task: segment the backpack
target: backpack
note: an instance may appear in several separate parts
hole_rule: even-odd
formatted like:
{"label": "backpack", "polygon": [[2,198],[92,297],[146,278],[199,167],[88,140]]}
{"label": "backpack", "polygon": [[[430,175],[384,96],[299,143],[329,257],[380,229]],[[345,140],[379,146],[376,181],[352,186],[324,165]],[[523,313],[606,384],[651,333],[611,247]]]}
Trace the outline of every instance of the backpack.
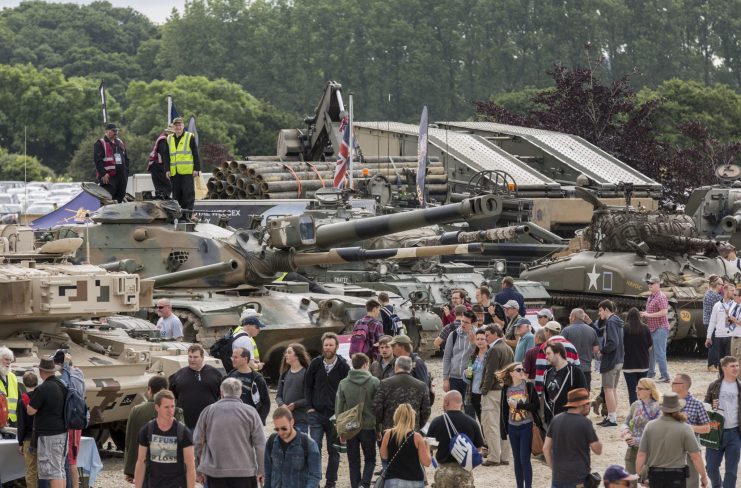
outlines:
{"label": "backpack", "polygon": [[88,425],[89,421],[89,412],[84,399],[85,390],[83,377],[77,368],[73,371],[68,365],[64,365],[61,377],[61,381],[66,388],[64,410],[64,416],[66,429],[79,430],[85,429]]}
{"label": "backpack", "polygon": [[344,439],[347,440],[354,438],[362,429],[363,414],[367,389],[364,385],[360,398],[360,401],[354,406],[343,412],[337,414],[335,423],[337,434]]}
{"label": "backpack", "polygon": [[233,336],[231,329],[225,336],[219,339],[213,344],[209,350],[210,355],[220,360],[224,368],[227,373],[234,369],[231,359],[233,342],[238,338],[248,335],[246,332],[242,331]]}
{"label": "backpack", "polygon": [[449,448],[450,454],[458,463],[461,467],[470,472],[476,467],[482,464],[483,460],[481,455],[478,451],[470,438],[465,433],[458,433],[452,421],[447,414],[443,414],[444,422],[450,439]]}
{"label": "backpack", "polygon": [[365,354],[369,354],[373,346],[368,325],[369,324],[362,319],[360,319],[353,328],[351,338],[351,350],[361,352]]}
{"label": "backpack", "polygon": [[[297,435],[300,436],[300,440],[301,444],[304,454],[304,458],[307,459],[309,454],[308,435],[303,433],[304,432],[297,431]],[[272,451],[273,445],[277,436],[277,433],[274,433],[269,436],[267,443],[268,449],[268,455],[272,457]]]}
{"label": "backpack", "polygon": [[385,315],[391,322],[392,326],[393,335],[406,335],[406,328],[401,318],[392,310],[385,307],[381,307],[381,313]]}

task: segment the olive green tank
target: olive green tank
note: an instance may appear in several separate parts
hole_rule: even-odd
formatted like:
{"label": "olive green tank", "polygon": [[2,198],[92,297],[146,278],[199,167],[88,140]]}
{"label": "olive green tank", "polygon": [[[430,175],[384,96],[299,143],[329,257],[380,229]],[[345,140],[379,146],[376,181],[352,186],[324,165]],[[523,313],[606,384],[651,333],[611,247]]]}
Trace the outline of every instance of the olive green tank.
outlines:
{"label": "olive green tank", "polygon": [[580,307],[594,312],[599,301],[608,298],[616,303],[620,312],[626,312],[630,307],[645,308],[648,291],[647,278],[660,277],[662,289],[670,301],[669,319],[674,350],[696,350],[699,343],[704,341],[705,329],[702,320],[702,304],[708,278],[712,273],[725,277],[728,273],[722,260],[713,252],[704,255],[705,249],[715,249],[715,240],[700,238],[693,220],[687,215],[648,211],[638,208],[605,206],[595,197],[582,189],[582,196],[594,205],[593,220],[581,237],[583,248],[565,256],[536,263],[520,274],[522,278],[543,283],[550,295],[558,319],[565,322],[572,308]]}

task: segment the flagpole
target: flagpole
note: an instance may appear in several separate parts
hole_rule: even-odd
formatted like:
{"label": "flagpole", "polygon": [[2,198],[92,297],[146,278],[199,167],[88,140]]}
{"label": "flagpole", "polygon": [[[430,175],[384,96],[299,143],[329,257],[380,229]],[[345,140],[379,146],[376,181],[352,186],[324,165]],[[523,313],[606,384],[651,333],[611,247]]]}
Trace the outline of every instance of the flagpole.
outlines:
{"label": "flagpole", "polygon": [[167,114],[166,118],[168,127],[171,124],[172,120],[171,121],[172,105],[172,98],[174,98],[170,95],[167,95]]}
{"label": "flagpole", "polygon": [[349,127],[348,162],[347,168],[348,180],[348,188],[353,190],[353,163],[354,141],[353,118],[353,96],[351,92],[349,95],[349,110],[348,123]]}

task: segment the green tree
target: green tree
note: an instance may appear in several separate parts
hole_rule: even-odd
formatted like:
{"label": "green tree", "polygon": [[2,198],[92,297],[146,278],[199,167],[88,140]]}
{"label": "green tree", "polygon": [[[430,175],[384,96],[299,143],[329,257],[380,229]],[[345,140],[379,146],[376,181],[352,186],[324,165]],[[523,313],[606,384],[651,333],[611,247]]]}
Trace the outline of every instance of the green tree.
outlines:
{"label": "green tree", "polygon": [[645,88],[638,93],[639,100],[662,99],[662,104],[656,115],[659,139],[665,142],[676,144],[686,144],[689,142],[680,128],[692,122],[700,122],[718,141],[725,142],[738,138],[738,131],[741,126],[741,94],[726,85],[718,84],[708,86],[696,81],[687,81],[673,79],[664,82],[655,89]]}
{"label": "green tree", "polygon": [[135,134],[145,136],[152,142],[165,125],[166,95],[173,95],[175,105],[185,118],[196,116],[200,145],[209,144],[224,144],[232,154],[274,154],[278,128],[294,126],[299,122],[293,116],[280,112],[246,92],[239,85],[222,80],[210,80],[201,76],[179,76],[173,81],[131,82],[126,95],[131,104],[125,113],[129,130]]}
{"label": "green tree", "polygon": [[39,160],[32,156],[25,156],[21,154],[13,154],[0,147],[0,180],[7,180],[24,181],[24,177],[28,181],[40,181],[54,178],[54,174],[53,170],[41,164]]}
{"label": "green tree", "polygon": [[[0,145],[16,153],[22,153],[25,145],[29,154],[38,158],[58,173],[64,173],[68,159],[83,137],[94,127],[100,127],[101,119],[97,82],[84,78],[65,78],[61,70],[55,69],[38,70],[30,65],[0,66]],[[114,96],[108,99],[109,118],[116,120],[121,112]]]}

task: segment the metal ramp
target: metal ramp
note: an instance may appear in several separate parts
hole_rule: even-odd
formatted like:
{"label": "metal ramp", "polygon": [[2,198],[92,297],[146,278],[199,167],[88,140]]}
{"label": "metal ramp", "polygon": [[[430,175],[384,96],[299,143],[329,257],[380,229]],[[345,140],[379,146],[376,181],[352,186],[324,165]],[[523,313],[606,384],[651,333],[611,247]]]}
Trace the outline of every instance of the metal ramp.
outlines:
{"label": "metal ramp", "polygon": [[[504,171],[511,175],[521,190],[535,189],[555,192],[559,192],[561,187],[560,183],[522,162],[484,137],[455,130],[448,130],[430,127],[429,131],[430,155],[437,155],[443,160],[454,159],[446,165],[450,168],[458,165],[450,164],[456,160],[471,171],[452,170],[451,178],[465,182],[469,176],[480,171]],[[369,141],[383,133],[387,137],[393,134],[410,139],[399,144],[398,153],[389,155],[417,155],[416,141],[419,131],[419,125],[383,121],[385,122],[355,122],[354,126],[359,132],[360,146],[364,153],[369,154],[373,143],[364,144],[362,140]]]}
{"label": "metal ramp", "polygon": [[482,137],[505,150],[517,160],[539,169],[544,173],[559,174],[558,180],[567,183],[581,173],[591,179],[590,184],[605,189],[614,188],[618,182],[631,183],[638,188],[656,191],[661,191],[661,185],[580,137],[568,134],[538,129],[534,129],[490,122],[437,122],[438,126],[468,133]]}

